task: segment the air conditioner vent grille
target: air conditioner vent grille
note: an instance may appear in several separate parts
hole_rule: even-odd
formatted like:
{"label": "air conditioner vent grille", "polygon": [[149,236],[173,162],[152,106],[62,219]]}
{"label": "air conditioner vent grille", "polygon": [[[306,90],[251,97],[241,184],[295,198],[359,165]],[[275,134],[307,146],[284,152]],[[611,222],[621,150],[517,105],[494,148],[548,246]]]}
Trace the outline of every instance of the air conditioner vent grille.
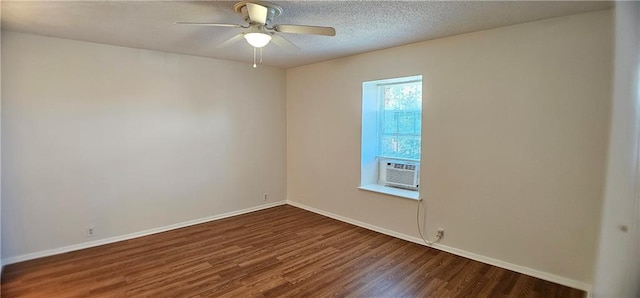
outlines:
{"label": "air conditioner vent grille", "polygon": [[380,160],[380,181],[382,185],[413,190],[417,190],[419,186],[419,164],[413,162],[397,161]]}
{"label": "air conditioner vent grille", "polygon": [[414,181],[415,174],[414,171],[403,170],[391,169],[387,168],[387,182],[404,184],[407,185],[412,185]]}

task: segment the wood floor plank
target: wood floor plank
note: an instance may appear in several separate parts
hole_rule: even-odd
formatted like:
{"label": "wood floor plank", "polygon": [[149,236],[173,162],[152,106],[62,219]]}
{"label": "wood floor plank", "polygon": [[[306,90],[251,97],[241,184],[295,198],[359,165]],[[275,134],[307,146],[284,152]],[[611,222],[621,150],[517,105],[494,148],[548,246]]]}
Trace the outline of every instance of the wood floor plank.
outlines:
{"label": "wood floor plank", "polygon": [[444,252],[351,225],[294,207],[286,205],[157,234],[6,266],[3,271],[1,293],[2,297],[584,297],[584,292],[460,257]]}

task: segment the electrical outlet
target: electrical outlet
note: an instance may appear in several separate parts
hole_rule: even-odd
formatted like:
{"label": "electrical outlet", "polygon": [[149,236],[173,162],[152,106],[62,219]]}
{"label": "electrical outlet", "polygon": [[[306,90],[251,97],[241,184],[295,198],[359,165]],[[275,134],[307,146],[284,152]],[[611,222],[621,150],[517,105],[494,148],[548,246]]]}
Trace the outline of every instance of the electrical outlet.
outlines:
{"label": "electrical outlet", "polygon": [[95,231],[94,227],[88,227],[87,232],[87,237],[93,237],[95,232]]}
{"label": "electrical outlet", "polygon": [[267,201],[268,195],[269,194],[264,194],[263,197],[263,201]]}
{"label": "electrical outlet", "polygon": [[438,228],[436,236],[439,240],[440,239],[444,237],[444,229],[442,228]]}

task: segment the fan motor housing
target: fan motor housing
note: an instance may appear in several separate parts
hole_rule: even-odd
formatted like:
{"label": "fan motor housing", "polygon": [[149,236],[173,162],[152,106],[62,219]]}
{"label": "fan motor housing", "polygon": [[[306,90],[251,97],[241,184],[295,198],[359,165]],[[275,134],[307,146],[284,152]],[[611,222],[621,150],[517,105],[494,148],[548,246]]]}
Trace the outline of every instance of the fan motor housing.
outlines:
{"label": "fan motor housing", "polygon": [[268,9],[266,25],[271,24],[274,18],[282,14],[283,10],[281,7],[272,3],[261,1],[243,1],[236,3],[233,7],[234,11],[244,17],[245,21],[251,23],[246,5],[248,3],[252,3],[260,5],[265,7]]}

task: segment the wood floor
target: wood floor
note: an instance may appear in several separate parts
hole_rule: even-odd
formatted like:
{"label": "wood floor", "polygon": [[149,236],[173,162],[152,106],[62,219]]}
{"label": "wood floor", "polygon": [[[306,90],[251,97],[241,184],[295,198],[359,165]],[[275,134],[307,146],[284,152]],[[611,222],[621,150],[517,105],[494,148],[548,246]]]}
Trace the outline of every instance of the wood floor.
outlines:
{"label": "wood floor", "polygon": [[285,205],[243,215],[135,239],[6,266],[2,275],[1,297],[286,297],[584,297],[584,292],[460,257],[344,223],[294,207]]}

